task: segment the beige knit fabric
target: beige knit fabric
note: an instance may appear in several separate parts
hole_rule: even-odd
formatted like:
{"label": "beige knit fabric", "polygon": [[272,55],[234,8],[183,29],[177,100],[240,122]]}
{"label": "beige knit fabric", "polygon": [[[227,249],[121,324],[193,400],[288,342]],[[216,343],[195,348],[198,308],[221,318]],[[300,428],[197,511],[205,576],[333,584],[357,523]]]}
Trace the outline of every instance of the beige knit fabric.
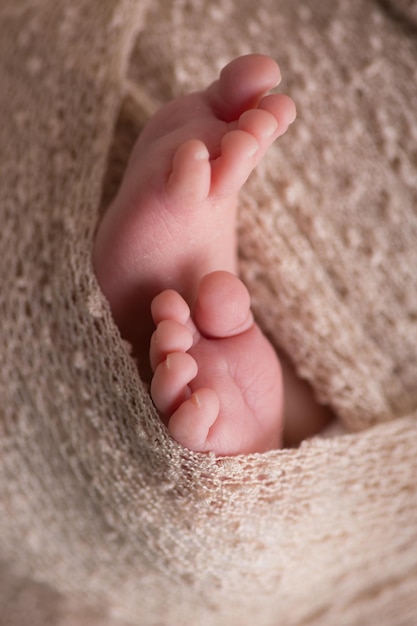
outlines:
{"label": "beige knit fabric", "polygon": [[[0,280],[0,625],[7,626],[348,626],[360,625],[413,626],[417,623],[417,55],[416,2],[252,0],[76,0],[3,0],[0,5]],[[242,273],[253,293],[257,317],[276,345],[290,354],[299,372],[333,408],[347,434],[328,438],[319,436],[294,449],[232,459],[192,454],[171,441],[160,423],[96,283],[90,263],[92,241],[99,214],[117,184],[127,152],[144,120],[157,106],[179,93],[205,86],[232,57],[255,50],[278,58],[285,78],[282,88],[296,100],[300,117],[252,177],[242,196],[239,230]]]}

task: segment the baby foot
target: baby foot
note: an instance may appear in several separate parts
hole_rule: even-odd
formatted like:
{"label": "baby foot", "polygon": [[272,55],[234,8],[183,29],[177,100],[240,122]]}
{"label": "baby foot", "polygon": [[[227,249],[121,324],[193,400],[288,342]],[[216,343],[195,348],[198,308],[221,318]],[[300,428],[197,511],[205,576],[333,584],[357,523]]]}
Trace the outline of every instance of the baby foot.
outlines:
{"label": "baby foot", "polygon": [[158,295],[152,302],[152,316],[157,327],[151,339],[150,360],[154,374],[151,385],[151,393],[155,404],[165,419],[172,436],[184,446],[194,451],[211,451],[218,455],[231,455],[243,453],[260,452],[279,447],[281,442],[283,395],[281,370],[275,352],[254,321],[250,309],[250,298],[247,290],[237,277],[225,271],[216,271],[205,276],[200,282],[192,318],[189,306],[176,290],[167,290]]}
{"label": "baby foot", "polygon": [[93,260],[98,281],[110,304],[113,316],[123,337],[131,342],[142,375],[146,377],[147,352],[152,328],[150,302],[157,293],[167,288],[175,289],[192,305],[195,299],[199,282],[205,274],[219,269],[236,272],[235,230],[237,193],[274,139],[283,134],[295,117],[295,107],[291,99],[284,95],[264,95],[280,81],[279,68],[271,58],[260,55],[250,55],[235,60],[225,67],[217,80],[204,91],[178,98],[161,109],[151,119],[135,144],[120,189],[99,225],[94,247]]}

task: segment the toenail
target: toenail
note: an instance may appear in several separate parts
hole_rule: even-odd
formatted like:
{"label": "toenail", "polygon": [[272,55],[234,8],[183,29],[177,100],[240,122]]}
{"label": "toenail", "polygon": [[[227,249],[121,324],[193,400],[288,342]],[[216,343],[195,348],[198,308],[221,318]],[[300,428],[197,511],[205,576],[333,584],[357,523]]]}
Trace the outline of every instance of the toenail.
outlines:
{"label": "toenail", "polygon": [[201,404],[200,399],[199,401],[199,397],[197,393],[198,392],[194,392],[191,396],[191,398],[190,398],[194,405],[198,408],[200,408]]}
{"label": "toenail", "polygon": [[197,160],[207,160],[209,157],[210,156],[208,151],[206,147],[202,146],[197,150],[196,150],[194,154],[194,158]]}
{"label": "toenail", "polygon": [[258,151],[260,147],[257,141],[254,138],[253,144],[249,147],[247,149],[246,155],[247,157],[251,157],[255,155]]}
{"label": "toenail", "polygon": [[278,127],[278,125],[277,121],[273,118],[270,120],[268,120],[268,124],[264,129],[262,135],[266,138],[271,137],[276,131]]}

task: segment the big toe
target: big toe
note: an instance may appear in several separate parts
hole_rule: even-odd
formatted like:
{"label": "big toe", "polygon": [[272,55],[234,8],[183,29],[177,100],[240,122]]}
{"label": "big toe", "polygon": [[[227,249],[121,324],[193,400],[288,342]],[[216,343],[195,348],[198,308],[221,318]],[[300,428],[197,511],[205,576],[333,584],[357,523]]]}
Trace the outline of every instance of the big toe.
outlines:
{"label": "big toe", "polygon": [[277,63],[270,57],[258,54],[252,54],[236,58],[223,68],[218,79],[207,89],[207,93],[218,116],[226,121],[231,121],[237,119],[245,109],[255,107],[264,93],[277,86],[281,79],[281,74]]}
{"label": "big toe", "polygon": [[234,275],[225,271],[215,271],[203,277],[200,283],[194,310],[194,320],[201,333],[207,337],[216,338],[222,338],[234,336],[247,330],[253,325],[253,318],[250,307],[250,295],[243,283]]}

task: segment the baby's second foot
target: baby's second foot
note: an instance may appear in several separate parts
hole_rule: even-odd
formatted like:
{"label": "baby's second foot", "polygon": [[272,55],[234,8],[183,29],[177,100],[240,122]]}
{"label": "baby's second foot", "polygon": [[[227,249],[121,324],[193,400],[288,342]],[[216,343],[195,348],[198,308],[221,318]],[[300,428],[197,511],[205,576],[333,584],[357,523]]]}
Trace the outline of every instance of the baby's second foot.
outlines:
{"label": "baby's second foot", "polygon": [[151,339],[150,359],[154,374],[151,385],[151,391],[154,402],[164,418],[173,437],[184,446],[194,451],[210,451],[220,455],[261,452],[281,446],[283,394],[281,369],[274,350],[253,320],[248,291],[237,277],[225,271],[216,271],[205,276],[200,283],[192,317],[186,301],[174,290],[165,290],[152,301],[152,315],[157,328]]}
{"label": "baby's second foot", "polygon": [[284,95],[274,94],[265,96],[265,92],[276,86],[280,78],[278,66],[271,58],[260,55],[250,55],[235,60],[225,67],[216,81],[205,90],[176,99],[158,111],[143,130],[133,150],[121,187],[99,226],[95,242],[93,260],[98,281],[110,304],[113,315],[123,337],[132,343],[134,353],[139,358],[139,367],[143,376],[152,322],[149,311],[152,298],[163,289],[172,288],[180,292],[190,303],[194,301],[198,284],[205,274],[220,269],[236,272],[235,224],[237,194],[251,172],[274,140],[284,132],[295,117],[295,108],[291,99]]}

